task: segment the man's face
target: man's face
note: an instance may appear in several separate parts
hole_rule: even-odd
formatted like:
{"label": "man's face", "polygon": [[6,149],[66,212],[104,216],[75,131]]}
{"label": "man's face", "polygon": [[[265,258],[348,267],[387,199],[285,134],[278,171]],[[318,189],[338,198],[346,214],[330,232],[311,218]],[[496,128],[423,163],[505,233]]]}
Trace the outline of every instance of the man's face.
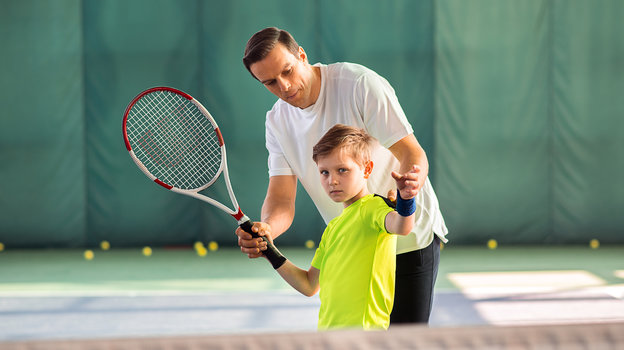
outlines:
{"label": "man's face", "polygon": [[312,68],[307,62],[305,51],[300,47],[298,56],[293,55],[284,45],[278,43],[272,51],[262,60],[251,65],[250,69],[254,75],[268,90],[281,99],[293,106],[301,108],[305,108],[315,103],[317,96],[312,96],[312,87],[311,80],[313,76]]}

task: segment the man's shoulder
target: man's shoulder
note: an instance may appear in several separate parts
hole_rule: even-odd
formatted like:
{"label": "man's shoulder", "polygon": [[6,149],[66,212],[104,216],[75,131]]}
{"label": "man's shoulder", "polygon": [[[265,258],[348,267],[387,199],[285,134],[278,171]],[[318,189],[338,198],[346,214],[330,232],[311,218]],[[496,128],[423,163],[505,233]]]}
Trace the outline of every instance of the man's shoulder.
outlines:
{"label": "man's shoulder", "polygon": [[347,78],[351,78],[356,79],[362,76],[369,74],[374,74],[375,72],[365,66],[356,63],[346,62],[340,62],[327,65],[327,71],[330,76],[335,76]]}
{"label": "man's shoulder", "polygon": [[290,108],[290,105],[281,99],[277,99],[270,110],[268,111],[266,115],[267,119],[271,119],[281,115],[282,114]]}

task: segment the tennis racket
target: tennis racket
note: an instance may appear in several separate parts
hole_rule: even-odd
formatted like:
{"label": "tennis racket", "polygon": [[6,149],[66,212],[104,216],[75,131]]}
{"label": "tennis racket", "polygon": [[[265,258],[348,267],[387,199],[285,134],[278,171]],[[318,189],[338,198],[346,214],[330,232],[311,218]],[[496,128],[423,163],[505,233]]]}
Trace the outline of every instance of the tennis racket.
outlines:
{"label": "tennis racket", "polygon": [[[142,92],[133,99],[125,110],[123,121],[123,134],[126,147],[132,159],[145,175],[159,185],[171,191],[202,200],[222,210],[232,216],[241,228],[257,239],[259,234],[252,231],[252,222],[242,211],[238,203],[231,185],[228,172],[225,143],[217,124],[205,107],[191,96],[179,90],[169,87],[154,87]],[[222,173],[232,207],[227,206],[220,202],[199,192],[213,185]],[[282,263],[286,260],[266,237],[262,237],[268,247],[263,253],[273,265]]]}

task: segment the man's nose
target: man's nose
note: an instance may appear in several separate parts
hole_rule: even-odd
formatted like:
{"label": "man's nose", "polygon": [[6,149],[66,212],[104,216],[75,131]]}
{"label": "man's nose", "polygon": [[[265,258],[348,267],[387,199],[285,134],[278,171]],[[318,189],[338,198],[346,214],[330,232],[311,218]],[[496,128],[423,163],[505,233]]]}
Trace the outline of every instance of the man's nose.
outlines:
{"label": "man's nose", "polygon": [[288,80],[281,78],[279,78],[277,79],[278,85],[281,91],[285,91],[284,92],[289,90],[291,86],[290,82]]}

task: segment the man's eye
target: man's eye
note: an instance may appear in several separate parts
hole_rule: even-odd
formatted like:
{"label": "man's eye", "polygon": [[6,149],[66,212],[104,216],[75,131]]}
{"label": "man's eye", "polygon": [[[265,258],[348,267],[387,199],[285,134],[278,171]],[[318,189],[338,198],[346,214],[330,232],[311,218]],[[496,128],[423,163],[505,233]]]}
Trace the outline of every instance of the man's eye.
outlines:
{"label": "man's eye", "polygon": [[292,70],[292,68],[287,69],[284,73],[286,75],[287,75],[291,74]]}

